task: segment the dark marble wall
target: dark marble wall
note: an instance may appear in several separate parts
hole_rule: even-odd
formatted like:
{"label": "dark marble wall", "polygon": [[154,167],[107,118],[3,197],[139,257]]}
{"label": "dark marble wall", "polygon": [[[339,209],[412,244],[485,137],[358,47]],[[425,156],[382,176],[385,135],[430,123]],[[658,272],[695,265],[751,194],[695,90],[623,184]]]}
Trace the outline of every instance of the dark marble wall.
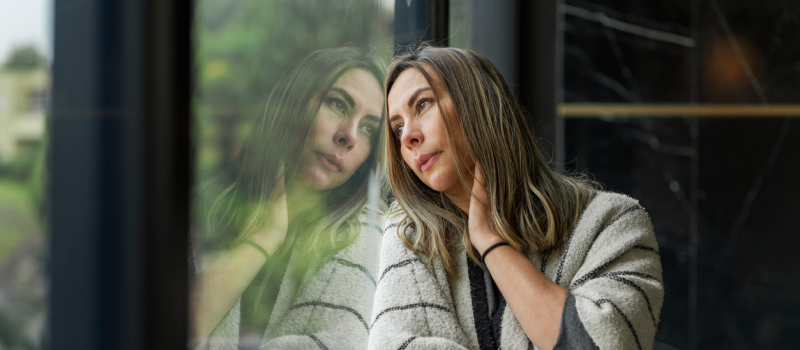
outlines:
{"label": "dark marble wall", "polygon": [[[565,162],[568,169],[588,172],[610,190],[636,197],[650,214],[660,244],[666,293],[657,340],[682,349],[796,349],[800,340],[800,225],[794,220],[800,213],[800,185],[796,179],[800,169],[800,116],[697,116],[661,118],[650,115],[565,119]],[[800,0],[700,0],[652,1],[634,0],[597,0],[591,2],[568,0],[563,4],[563,98],[565,103],[800,104]]]}

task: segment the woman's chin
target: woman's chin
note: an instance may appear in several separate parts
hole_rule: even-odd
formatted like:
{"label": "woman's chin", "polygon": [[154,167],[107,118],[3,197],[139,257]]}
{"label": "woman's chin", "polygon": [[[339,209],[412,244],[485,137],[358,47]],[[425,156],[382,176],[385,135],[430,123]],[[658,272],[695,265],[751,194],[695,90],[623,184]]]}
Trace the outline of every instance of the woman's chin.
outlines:
{"label": "woman's chin", "polygon": [[457,182],[455,174],[449,174],[441,172],[434,172],[428,175],[427,175],[425,179],[421,179],[427,186],[435,191],[440,192],[446,192],[450,190],[454,185]]}
{"label": "woman's chin", "polygon": [[309,189],[316,191],[323,191],[328,189],[331,185],[331,177],[323,172],[317,169],[308,169],[299,180],[299,184],[300,184]]}

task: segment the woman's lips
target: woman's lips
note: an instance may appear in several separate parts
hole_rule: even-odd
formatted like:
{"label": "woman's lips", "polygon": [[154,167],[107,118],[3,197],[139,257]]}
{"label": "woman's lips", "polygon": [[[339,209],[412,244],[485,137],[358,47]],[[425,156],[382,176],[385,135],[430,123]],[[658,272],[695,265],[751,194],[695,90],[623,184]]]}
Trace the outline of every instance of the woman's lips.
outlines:
{"label": "woman's lips", "polygon": [[336,156],[332,154],[323,153],[315,152],[315,156],[320,163],[325,167],[331,171],[336,172],[340,172],[343,166],[341,159]]}
{"label": "woman's lips", "polygon": [[443,152],[434,152],[421,155],[416,158],[415,162],[418,169],[423,172],[427,171],[434,164],[441,154]]}

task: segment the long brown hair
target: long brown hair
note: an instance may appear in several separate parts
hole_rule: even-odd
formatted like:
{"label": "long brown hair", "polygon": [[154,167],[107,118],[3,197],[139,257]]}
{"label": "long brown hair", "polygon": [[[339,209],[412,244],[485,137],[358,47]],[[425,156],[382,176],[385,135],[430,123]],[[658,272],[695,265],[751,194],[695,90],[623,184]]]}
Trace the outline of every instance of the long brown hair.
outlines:
{"label": "long brown hair", "polygon": [[[386,97],[400,73],[408,69],[418,69],[424,76],[439,101],[444,94],[449,94],[458,125],[451,126],[445,122],[448,141],[453,145],[452,132],[463,132],[467,147],[466,151],[482,169],[490,199],[489,207],[494,231],[517,250],[537,253],[544,259],[561,248],[591,197],[595,184],[583,177],[560,174],[551,168],[539,148],[533,134],[526,121],[526,114],[512,93],[498,70],[486,58],[471,50],[423,46],[394,59],[387,76],[386,85]],[[388,124],[385,129],[389,139],[386,143],[387,174],[396,200],[389,217],[407,214],[399,226],[400,237],[408,248],[427,256],[430,261],[440,257],[449,273],[456,275],[455,261],[450,249],[461,242],[474,262],[481,264],[470,242],[467,225],[467,216],[442,194],[426,186],[402,159],[400,139],[394,137]],[[470,193],[472,183],[466,181],[467,176],[455,167],[461,185]],[[437,87],[443,87],[445,91],[437,91]]]}
{"label": "long brown hair", "polygon": [[[238,244],[263,225],[263,212],[279,181],[295,179],[300,169],[298,163],[303,147],[307,142],[324,94],[340,76],[352,69],[362,69],[371,73],[379,83],[384,79],[385,65],[380,57],[363,48],[343,47],[315,51],[299,59],[286,71],[270,94],[261,115],[254,123],[237,157],[231,166],[199,187],[196,215],[202,218],[201,232],[204,245],[210,248],[223,248]],[[383,148],[383,136],[378,136],[370,147],[370,154],[349,180],[328,193],[321,204],[301,214],[289,228],[286,242],[280,247],[283,254],[295,239],[302,241],[301,254],[310,257],[335,251],[347,245],[359,234],[361,227],[358,217],[367,202],[370,179],[381,176],[383,165],[382,156],[378,150]]]}

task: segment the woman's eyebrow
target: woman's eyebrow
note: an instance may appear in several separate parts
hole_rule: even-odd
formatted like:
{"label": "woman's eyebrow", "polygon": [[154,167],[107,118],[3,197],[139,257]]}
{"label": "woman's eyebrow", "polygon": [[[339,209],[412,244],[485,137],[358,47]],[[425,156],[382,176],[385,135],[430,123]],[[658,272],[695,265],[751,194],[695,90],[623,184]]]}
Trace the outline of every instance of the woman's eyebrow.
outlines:
{"label": "woman's eyebrow", "polygon": [[[407,103],[408,107],[410,108],[412,107],[414,102],[421,93],[428,90],[432,89],[428,86],[424,87],[422,87],[416,90],[409,99]],[[389,123],[390,124],[394,122],[397,118],[398,119],[402,117],[399,115],[395,115],[390,117],[388,121]]]}
{"label": "woman's eyebrow", "polygon": [[356,106],[355,102],[348,92],[345,90],[341,88],[336,87],[332,87],[331,90],[336,91],[343,95],[346,101],[351,107],[352,108]]}
{"label": "woman's eyebrow", "polygon": [[418,95],[425,91],[430,90],[431,90],[431,88],[427,86],[426,87],[422,87],[416,90],[412,96],[409,99],[407,103],[408,107],[412,107],[413,104],[416,99],[417,99]]}
{"label": "woman's eyebrow", "polygon": [[374,115],[369,114],[365,116],[364,119],[369,119],[367,120],[373,121],[377,124],[380,124],[382,118]]}

